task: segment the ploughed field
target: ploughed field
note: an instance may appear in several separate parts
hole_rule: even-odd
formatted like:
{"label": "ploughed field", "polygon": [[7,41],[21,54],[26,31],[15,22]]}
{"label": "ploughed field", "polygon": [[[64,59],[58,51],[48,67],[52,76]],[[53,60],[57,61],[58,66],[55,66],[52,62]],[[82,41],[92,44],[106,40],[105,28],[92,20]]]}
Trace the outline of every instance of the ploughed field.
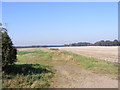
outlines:
{"label": "ploughed field", "polygon": [[[3,74],[3,87],[8,88],[57,88],[118,88],[118,63],[111,62],[102,60],[98,58],[93,58],[95,55],[101,57],[99,56],[106,58],[111,58],[115,59],[117,57],[116,50],[117,52],[117,47],[68,47],[57,47],[53,48],[24,48],[18,49],[17,56],[18,61],[12,66],[10,66],[11,70],[7,74]],[[107,53],[104,52],[106,51]]]}
{"label": "ploughed field", "polygon": [[83,46],[81,47],[57,47],[58,49],[63,50],[69,51],[80,55],[91,57],[99,59],[108,61],[113,62],[118,62],[118,49],[119,51],[118,46]]}

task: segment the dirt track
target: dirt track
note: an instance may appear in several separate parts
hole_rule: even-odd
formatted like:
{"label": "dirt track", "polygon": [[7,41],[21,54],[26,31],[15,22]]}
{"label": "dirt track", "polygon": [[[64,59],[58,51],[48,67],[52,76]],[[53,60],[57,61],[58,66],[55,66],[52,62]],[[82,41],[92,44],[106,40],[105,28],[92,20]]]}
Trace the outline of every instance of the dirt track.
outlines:
{"label": "dirt track", "polygon": [[53,67],[57,70],[57,75],[58,75],[55,79],[54,77],[54,82],[50,85],[54,88],[118,88],[118,81],[116,79],[112,79],[107,76],[102,75],[93,73],[89,71],[82,69],[79,67],[73,65],[61,64],[58,65],[57,63],[56,66]]}
{"label": "dirt track", "polygon": [[53,54],[52,65],[56,71],[56,77],[53,78],[53,83],[51,83],[51,87],[54,88],[118,88],[118,81],[117,79],[113,77],[109,77],[109,76],[104,74],[100,74],[94,73],[81,67],[80,67],[78,63],[72,60],[72,57],[67,56],[65,55],[61,55],[61,58],[65,58],[60,60],[55,58],[57,57],[56,56],[61,54],[58,52],[56,52],[54,56]]}
{"label": "dirt track", "polygon": [[99,59],[113,62],[118,62],[118,47],[116,46],[105,46],[107,47],[103,46],[87,46],[83,47],[55,47],[61,50],[71,51],[71,52],[79,54],[85,56],[87,56]]}

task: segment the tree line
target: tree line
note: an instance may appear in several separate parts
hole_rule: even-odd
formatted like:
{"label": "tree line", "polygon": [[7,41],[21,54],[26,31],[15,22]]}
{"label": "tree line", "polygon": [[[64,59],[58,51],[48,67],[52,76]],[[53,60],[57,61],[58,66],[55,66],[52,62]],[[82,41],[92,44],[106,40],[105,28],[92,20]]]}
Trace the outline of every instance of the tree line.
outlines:
{"label": "tree line", "polygon": [[65,44],[64,46],[120,46],[120,41],[119,41],[115,39],[115,40],[112,41],[108,40],[102,40],[94,43],[84,42],[73,43],[69,44]]}
{"label": "tree line", "polygon": [[64,45],[33,45],[31,46],[15,46],[15,48],[41,48],[54,47],[64,47]]}
{"label": "tree line", "polygon": [[58,47],[71,46],[120,46],[120,41],[119,41],[115,39],[114,41],[106,40],[107,41],[102,40],[94,43],[84,42],[73,43],[69,44],[59,45],[38,45],[24,46],[15,46],[15,48],[40,48],[45,47],[43,48],[50,47]]}

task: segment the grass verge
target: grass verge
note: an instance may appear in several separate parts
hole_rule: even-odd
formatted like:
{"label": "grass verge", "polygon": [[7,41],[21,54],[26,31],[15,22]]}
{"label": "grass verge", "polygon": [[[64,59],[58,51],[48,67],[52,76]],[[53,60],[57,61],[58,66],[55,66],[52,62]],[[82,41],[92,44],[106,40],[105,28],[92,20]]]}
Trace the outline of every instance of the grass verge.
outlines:
{"label": "grass verge", "polygon": [[105,61],[93,58],[79,55],[71,52],[64,51],[63,50],[64,54],[70,55],[74,57],[74,60],[78,62],[80,66],[84,68],[92,71],[96,73],[107,74],[115,75],[117,78],[118,74],[118,63],[108,62],[110,61]]}

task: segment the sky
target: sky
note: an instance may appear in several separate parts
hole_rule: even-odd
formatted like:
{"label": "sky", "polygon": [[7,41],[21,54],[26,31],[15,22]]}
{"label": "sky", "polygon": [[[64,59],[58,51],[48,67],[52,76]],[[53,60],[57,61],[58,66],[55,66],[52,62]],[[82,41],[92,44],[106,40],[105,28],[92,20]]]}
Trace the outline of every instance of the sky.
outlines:
{"label": "sky", "polygon": [[7,24],[8,33],[12,40],[14,45],[18,46],[25,45],[57,45],[73,43],[78,42],[89,42],[93,43],[97,41],[104,40],[113,40],[118,38],[118,3],[116,2],[3,2],[2,5],[2,22]]}

